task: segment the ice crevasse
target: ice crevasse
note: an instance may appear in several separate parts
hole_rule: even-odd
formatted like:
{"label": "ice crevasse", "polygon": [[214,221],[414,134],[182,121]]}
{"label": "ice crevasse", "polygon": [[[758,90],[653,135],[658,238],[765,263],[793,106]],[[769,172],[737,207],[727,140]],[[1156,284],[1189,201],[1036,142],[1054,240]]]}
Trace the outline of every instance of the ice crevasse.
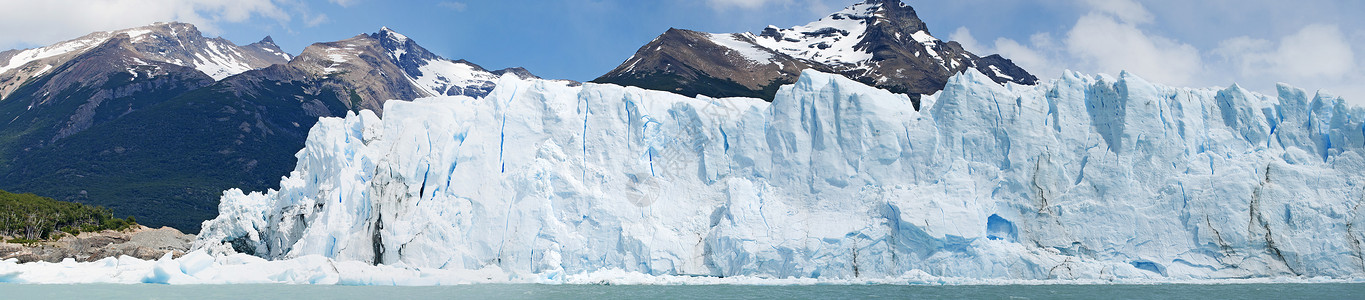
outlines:
{"label": "ice crevasse", "polygon": [[907,96],[872,88],[840,76],[806,71],[795,84],[782,87],[772,103],[746,98],[690,98],[664,92],[590,83],[573,88],[554,82],[504,77],[487,98],[443,97],[387,102],[383,119],[368,111],[320,121],[311,131],[294,170],[275,191],[245,193],[235,189],[224,192],[218,218],[205,222],[195,246],[217,254],[240,252],[271,259],[317,257],[419,269],[498,270],[514,278],[554,279],[606,269],[653,275],[788,278],[878,278],[912,274],[990,279],[1207,279],[1261,277],[1358,277],[1364,273],[1360,205],[1365,196],[1364,111],[1324,92],[1314,96],[1282,84],[1274,98],[1233,86],[1222,90],[1165,87],[1123,72],[1117,78],[1073,73],[1036,86],[999,85],[975,70],[953,77],[942,92],[924,97],[917,112]]}

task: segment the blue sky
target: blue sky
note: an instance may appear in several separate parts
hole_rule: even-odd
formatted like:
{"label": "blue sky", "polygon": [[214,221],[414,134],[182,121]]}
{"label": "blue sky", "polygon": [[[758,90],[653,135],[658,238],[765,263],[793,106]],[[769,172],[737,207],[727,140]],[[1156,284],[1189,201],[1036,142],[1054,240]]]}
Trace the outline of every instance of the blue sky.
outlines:
{"label": "blue sky", "polygon": [[[251,43],[269,34],[288,52],[297,53],[310,43],[339,40],[387,26],[405,34],[437,54],[451,59],[466,59],[492,69],[521,66],[541,76],[587,81],[613,68],[641,46],[670,27],[713,32],[757,31],[770,24],[785,27],[807,23],[860,0],[445,0],[416,1],[342,0],[0,0],[0,49],[26,48],[73,38],[92,31],[116,29],[172,20],[194,23],[211,36],[220,35],[239,44]],[[1365,1],[1177,0],[979,0],[925,1],[908,0],[937,37],[959,41],[978,54],[1000,53],[1045,79],[1057,77],[1064,69],[1115,74],[1125,69],[1149,80],[1179,86],[1225,86],[1235,82],[1256,91],[1273,92],[1275,82],[1286,82],[1310,90],[1325,89],[1347,97],[1352,102],[1365,103],[1365,73],[1360,70],[1365,42],[1365,23],[1358,16],[1365,13]]]}

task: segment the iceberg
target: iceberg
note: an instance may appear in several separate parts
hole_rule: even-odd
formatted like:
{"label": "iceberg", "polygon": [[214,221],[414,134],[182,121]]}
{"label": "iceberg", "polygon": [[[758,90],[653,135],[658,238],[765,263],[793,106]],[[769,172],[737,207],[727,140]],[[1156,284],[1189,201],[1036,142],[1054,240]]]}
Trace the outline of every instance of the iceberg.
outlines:
{"label": "iceberg", "polygon": [[[291,282],[347,282],[319,265],[410,272],[413,278],[439,278],[431,272],[497,281],[560,282],[598,278],[742,278],[837,280],[916,278],[964,278],[976,280],[1211,280],[1235,278],[1359,278],[1365,270],[1362,258],[1361,204],[1365,197],[1365,111],[1324,92],[1314,96],[1282,84],[1274,98],[1233,86],[1223,89],[1174,88],[1151,83],[1131,74],[1089,76],[1072,72],[1036,86],[1000,85],[973,69],[952,78],[941,92],[921,98],[923,110],[912,109],[911,99],[831,74],[806,71],[795,84],[782,87],[773,102],[744,98],[690,98],[665,92],[591,83],[576,86],[504,76],[489,95],[479,99],[461,96],[385,102],[383,119],[368,111],[320,120],[312,129],[295,168],[277,189],[263,192],[225,191],[217,218],[205,222],[194,246],[202,251],[153,268],[219,269],[233,261],[283,268],[296,265],[313,272],[269,274],[313,274]],[[187,278],[169,271],[148,278],[171,282]]]}

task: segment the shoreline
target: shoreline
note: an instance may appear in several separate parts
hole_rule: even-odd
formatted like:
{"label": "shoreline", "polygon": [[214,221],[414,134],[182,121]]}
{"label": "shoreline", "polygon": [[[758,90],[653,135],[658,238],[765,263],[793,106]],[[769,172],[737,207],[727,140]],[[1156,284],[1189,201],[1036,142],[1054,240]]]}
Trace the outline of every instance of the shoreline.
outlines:
{"label": "shoreline", "polygon": [[140,225],[136,225],[124,230],[105,230],[97,232],[83,232],[78,235],[65,234],[55,240],[37,242],[33,244],[9,243],[10,237],[5,237],[0,244],[0,260],[16,259],[21,263],[42,261],[55,263],[71,258],[78,262],[91,262],[110,257],[128,256],[146,260],[153,260],[170,253],[174,259],[187,254],[194,239],[194,235],[185,234],[177,229],[169,227],[153,228]]}

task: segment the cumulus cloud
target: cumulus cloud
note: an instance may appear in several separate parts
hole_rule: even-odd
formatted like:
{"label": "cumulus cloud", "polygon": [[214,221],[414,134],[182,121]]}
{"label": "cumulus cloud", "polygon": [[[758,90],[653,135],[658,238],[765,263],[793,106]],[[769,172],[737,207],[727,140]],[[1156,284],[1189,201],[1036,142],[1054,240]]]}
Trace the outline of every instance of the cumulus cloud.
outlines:
{"label": "cumulus cloud", "polygon": [[713,8],[720,9],[735,8],[752,9],[761,7],[771,3],[783,3],[789,1],[783,0],[706,0]]}
{"label": "cumulus cloud", "polygon": [[950,33],[948,37],[950,41],[956,41],[966,50],[979,54],[983,54],[989,52],[989,48],[979,43],[970,32],[968,28],[964,27],[960,27]]}
{"label": "cumulus cloud", "polygon": [[[42,1],[0,1],[0,28],[12,28],[0,37],[0,45],[43,45],[84,35],[91,32],[119,29],[146,25],[161,21],[178,21],[196,24],[204,31],[212,33],[218,32],[217,24],[225,22],[243,22],[255,19],[271,20],[282,23],[291,22],[291,17],[284,8],[296,8],[304,5],[298,2],[286,0],[46,0]],[[305,14],[302,21],[315,24],[325,20],[325,16]]]}
{"label": "cumulus cloud", "polygon": [[467,10],[467,4],[462,2],[450,1],[445,1],[438,3],[438,7],[439,6],[454,10],[459,12],[463,12]]}
{"label": "cumulus cloud", "polygon": [[359,2],[359,0],[329,0],[327,1],[338,5],[344,7],[349,7]]}
{"label": "cumulus cloud", "polygon": [[850,4],[851,0],[707,0],[703,1],[687,0],[675,0],[686,3],[704,3],[718,12],[741,12],[748,18],[752,18],[756,20],[770,19],[774,15],[782,15],[777,18],[791,17],[790,13],[807,14],[812,17],[823,17],[838,10],[843,7]]}
{"label": "cumulus cloud", "polygon": [[1066,52],[1079,61],[1082,66],[1086,66],[1102,72],[1114,72],[1126,70],[1150,80],[1177,85],[1185,85],[1195,83],[1191,80],[1204,70],[1199,50],[1190,45],[1181,43],[1169,38],[1151,34],[1140,29],[1134,24],[1100,14],[1089,14],[1080,18],[1075,25],[1067,34],[1065,42]]}
{"label": "cumulus cloud", "polygon": [[1029,46],[1008,38],[998,38],[991,44],[983,44],[976,39],[967,27],[960,27],[949,34],[949,40],[957,42],[965,49],[981,56],[993,54],[999,54],[1038,77],[1045,79],[1056,76],[1063,71],[1044,49],[1057,49],[1049,33],[1038,33],[1033,35],[1030,40],[1031,44],[1039,46]]}
{"label": "cumulus cloud", "polygon": [[1365,74],[1360,68],[1355,50],[1349,37],[1337,25],[1323,24],[1309,24],[1294,32],[1273,40],[1241,36],[1223,40],[1209,53],[1222,63],[1229,74],[1244,85],[1262,87],[1255,89],[1270,93],[1275,82],[1285,82],[1311,91],[1320,89],[1332,94],[1343,96],[1348,101],[1360,105],[1365,104]]}
{"label": "cumulus cloud", "polygon": [[1103,14],[1111,15],[1126,23],[1142,24],[1143,23],[1150,23],[1154,21],[1153,15],[1144,7],[1139,3],[1129,0],[1082,0],[1085,4],[1092,8],[1093,12]]}
{"label": "cumulus cloud", "polygon": [[[1074,24],[1057,32],[1038,32],[1025,41],[999,37],[992,42],[973,36],[968,28],[958,28],[949,37],[977,54],[998,53],[1043,79],[1056,78],[1063,68],[1088,73],[1115,73],[1125,70],[1152,81],[1177,86],[1225,86],[1235,83],[1271,95],[1275,95],[1275,83],[1284,82],[1311,91],[1319,90],[1344,97],[1348,101],[1360,105],[1365,103],[1365,75],[1358,52],[1365,40],[1365,32],[1355,27],[1323,22],[1352,22],[1352,18],[1336,18],[1321,5],[1296,10],[1296,6],[1277,2],[1190,4],[1156,10],[1164,12],[1178,11],[1173,20],[1160,20],[1141,3],[1130,0],[1076,0],[1082,11]],[[1259,15],[1250,21],[1231,19],[1243,24],[1269,25],[1253,33],[1264,34],[1268,28],[1283,28],[1289,31],[1252,37],[1237,27],[1191,35],[1173,33],[1168,30],[1180,30],[1192,25],[1196,28],[1210,28],[1207,19],[1189,20],[1190,17],[1202,18],[1202,11],[1222,11],[1246,6],[1272,7],[1273,14],[1316,16],[1319,23],[1288,21],[1296,18],[1269,19]],[[1197,37],[1208,40],[1197,46],[1171,36]],[[1239,10],[1240,15],[1265,13],[1257,10]],[[1330,7],[1358,5],[1349,3],[1324,5]]]}
{"label": "cumulus cloud", "polygon": [[1324,24],[1311,24],[1290,35],[1282,37],[1278,43],[1263,39],[1255,39],[1245,36],[1232,38],[1221,42],[1213,52],[1232,64],[1238,72],[1248,75],[1260,75],[1279,74],[1294,79],[1328,79],[1344,77],[1356,69],[1355,54],[1346,37],[1337,26]]}
{"label": "cumulus cloud", "polygon": [[1016,64],[1028,70],[1034,70],[1040,78],[1057,77],[1064,69],[1062,65],[1056,63],[1050,56],[1055,55],[1046,51],[1050,49],[1057,49],[1055,42],[1049,33],[1036,33],[1030,37],[1030,44],[1039,46],[1033,47],[1020,43],[1011,39],[999,38],[994,42],[994,52],[1010,59]]}
{"label": "cumulus cloud", "polygon": [[965,28],[959,28],[949,38],[963,44],[965,48],[981,54],[998,53],[1041,78],[1057,78],[1066,68],[1087,73],[1101,73],[1116,74],[1122,71],[1127,71],[1151,81],[1174,85],[1200,84],[1199,80],[1205,71],[1205,63],[1200,50],[1191,45],[1144,30],[1140,24],[1153,22],[1154,18],[1140,3],[1124,0],[1086,0],[1081,2],[1091,9],[1080,17],[1066,32],[1056,35],[1046,32],[1034,33],[1026,42],[1007,38],[998,38],[991,43],[981,43]]}

